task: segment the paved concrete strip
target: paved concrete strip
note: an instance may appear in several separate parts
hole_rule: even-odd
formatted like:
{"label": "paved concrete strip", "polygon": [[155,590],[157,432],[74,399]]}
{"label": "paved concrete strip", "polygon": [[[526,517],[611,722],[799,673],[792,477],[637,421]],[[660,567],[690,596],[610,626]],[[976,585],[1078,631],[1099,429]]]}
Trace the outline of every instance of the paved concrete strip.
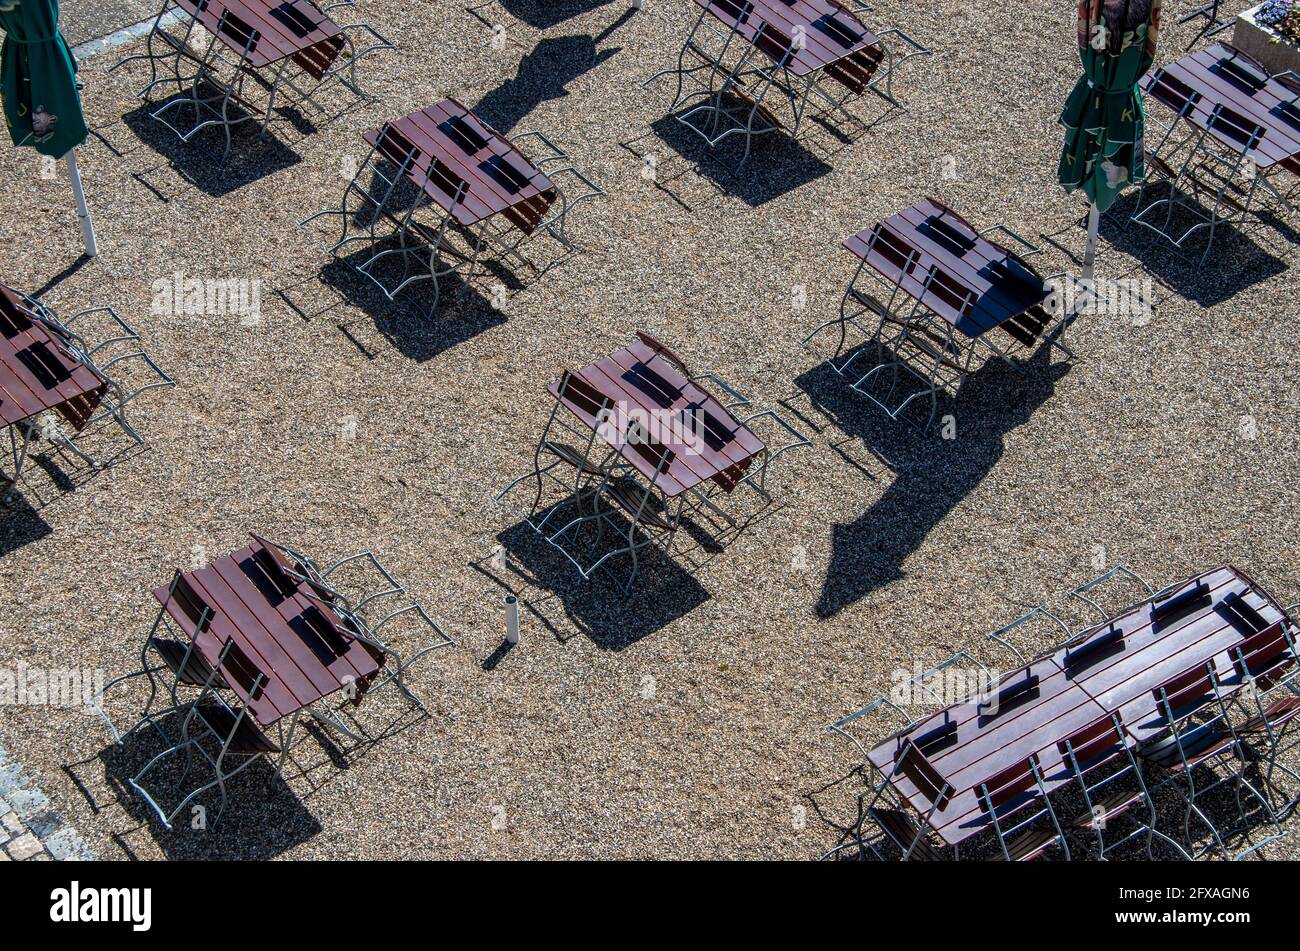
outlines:
{"label": "paved concrete strip", "polygon": [[0,861],[88,860],[95,857],[75,832],[51,809],[48,797],[25,778],[19,766],[0,747]]}
{"label": "paved concrete strip", "polygon": [[[147,35],[158,17],[151,17],[146,20],[120,29],[106,36],[87,41],[73,48],[72,52],[78,61],[84,61],[107,50],[127,44]],[[161,25],[165,27],[181,22],[188,17],[181,11],[172,11],[161,17]]]}

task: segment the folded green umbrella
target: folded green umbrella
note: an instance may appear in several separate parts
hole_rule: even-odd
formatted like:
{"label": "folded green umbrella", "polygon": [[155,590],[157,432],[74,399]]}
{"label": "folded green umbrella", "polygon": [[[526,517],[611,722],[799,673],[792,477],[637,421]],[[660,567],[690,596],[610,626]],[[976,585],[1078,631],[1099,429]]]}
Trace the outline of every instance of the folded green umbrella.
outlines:
{"label": "folded green umbrella", "polygon": [[13,142],[20,146],[32,146],[43,154],[60,158],[85,141],[88,132],[76,86],[76,64],[68,45],[58,29],[58,0],[0,0],[0,28],[6,33],[0,58],[0,93],[3,97],[6,122]]}
{"label": "folded green umbrella", "polygon": [[1067,129],[1057,177],[1068,193],[1081,189],[1090,200],[1089,233],[1083,273],[1084,281],[1092,281],[1100,214],[1109,208],[1126,186],[1146,178],[1143,99],[1137,85],[1154,63],[1162,0],[1081,0],[1078,9],[1078,42],[1084,72],[1067,101],[1059,122]]}
{"label": "folded green umbrella", "polygon": [[73,149],[87,140],[88,131],[76,85],[76,62],[66,41],[58,29],[58,0],[0,0],[0,27],[6,35],[0,52],[0,89],[7,128],[15,145],[32,147],[42,154],[58,158],[66,157],[81,220],[87,254],[93,256],[96,252],[94,236]]}

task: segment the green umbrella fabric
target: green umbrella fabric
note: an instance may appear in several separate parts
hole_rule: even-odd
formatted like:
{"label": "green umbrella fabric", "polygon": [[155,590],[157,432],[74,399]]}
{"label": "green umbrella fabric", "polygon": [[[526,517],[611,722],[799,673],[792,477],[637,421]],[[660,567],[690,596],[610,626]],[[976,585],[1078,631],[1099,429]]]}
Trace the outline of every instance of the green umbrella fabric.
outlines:
{"label": "green umbrella fabric", "polygon": [[19,146],[31,146],[44,154],[60,158],[86,140],[88,132],[75,82],[76,64],[66,41],[58,29],[58,0],[0,0],[0,27],[6,34],[0,53],[0,94],[3,98],[5,119],[13,142]]}
{"label": "green umbrella fabric", "polygon": [[1081,0],[1079,7],[1079,47],[1084,73],[1069,98],[1059,121],[1067,130],[1057,178],[1069,193],[1081,188],[1101,212],[1109,208],[1126,185],[1145,179],[1144,112],[1142,96],[1136,85],[1154,63],[1162,0]]}

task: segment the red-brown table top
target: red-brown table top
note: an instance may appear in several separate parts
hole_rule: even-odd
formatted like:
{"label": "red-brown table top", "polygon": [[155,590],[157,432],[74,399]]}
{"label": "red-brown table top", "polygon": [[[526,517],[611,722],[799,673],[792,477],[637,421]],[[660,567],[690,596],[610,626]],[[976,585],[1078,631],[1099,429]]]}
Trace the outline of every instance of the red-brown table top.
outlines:
{"label": "red-brown table top", "polygon": [[[254,544],[216,560],[204,568],[183,573],[183,580],[202,604],[212,609],[211,621],[200,632],[183,598],[169,598],[170,584],[152,592],[181,630],[190,637],[206,661],[215,667],[225,644],[231,639],[242,656],[228,661],[225,679],[263,727],[271,725],[336,692],[350,688],[360,694],[379,671],[380,663],[371,647],[356,638],[347,626],[310,585],[289,578],[287,586],[280,584],[254,556],[269,557],[279,564],[286,564],[278,552],[256,540]],[[231,676],[231,667],[262,673],[266,679],[257,696],[250,696],[251,677]]]}
{"label": "red-brown table top", "polygon": [[1052,294],[1039,274],[1020,256],[982,237],[953,212],[929,198],[844,241],[844,246],[890,281],[967,336],[974,338],[1019,315],[1041,306]]}
{"label": "red-brown table top", "polygon": [[48,410],[57,410],[78,429],[82,428],[102,400],[107,384],[102,376],[75,356],[58,332],[33,315],[17,294],[6,286],[0,284],[0,425],[8,426],[23,421]]}
{"label": "red-brown table top", "polygon": [[[246,62],[254,68],[262,68],[290,57],[300,57],[320,45],[324,69],[328,67],[342,46],[341,29],[311,0],[209,0],[201,8],[197,0],[173,0],[176,4],[234,52],[242,56],[255,30],[256,36]],[[321,67],[316,57],[310,56],[302,62],[304,66]],[[324,70],[311,68],[319,76]]]}
{"label": "red-brown table top", "polygon": [[[1258,167],[1265,170],[1280,164],[1300,175],[1300,107],[1290,107],[1298,95],[1278,81],[1260,73],[1252,64],[1220,43],[1151,71],[1141,82],[1145,90],[1176,111],[1182,111],[1190,98],[1196,99],[1185,117],[1198,127],[1209,131],[1220,141],[1240,154],[1249,156]],[[1216,109],[1232,110],[1228,117],[1239,124],[1245,119],[1246,133],[1236,132],[1229,123],[1215,122]],[[1261,136],[1251,148],[1246,140],[1252,126],[1258,127]]]}
{"label": "red-brown table top", "polygon": [[[750,42],[754,42],[764,22],[779,31],[785,38],[796,41],[790,64],[791,73],[803,77],[879,44],[879,38],[850,13],[829,0],[794,0],[788,3],[783,0],[694,0],[698,5]],[[799,35],[805,38],[801,48],[797,41]]]}
{"label": "red-brown table top", "polygon": [[477,117],[459,101],[450,98],[363,134],[365,141],[399,164],[412,147],[416,158],[407,167],[406,176],[460,224],[468,228],[503,212],[522,229],[530,231],[557,196],[552,182],[516,146]]}
{"label": "red-brown table top", "polygon": [[[626,429],[620,429],[619,420],[661,421],[649,432],[656,444],[673,451],[672,462],[658,474],[654,464],[634,451],[625,451],[626,459],[648,480],[652,481],[667,497],[675,497],[712,479],[729,490],[766,446],[751,431],[741,425],[719,401],[699,385],[687,379],[674,363],[643,342],[637,342],[573,374],[607,399],[615,408],[610,420],[604,423],[573,399],[560,397],[560,383],[551,384],[550,392],[580,420],[618,450],[628,446]],[[701,436],[695,438],[684,414],[693,410],[704,425]]]}
{"label": "red-brown table top", "polygon": [[1244,626],[1242,621],[1220,607],[1229,596],[1238,596],[1263,619],[1259,631],[1286,617],[1282,608],[1271,596],[1234,567],[1221,567],[1188,580],[1168,593],[1172,599],[1204,582],[1209,590],[1211,606],[1165,626],[1152,621],[1153,604],[1148,600],[1101,626],[1071,651],[1086,653],[1088,643],[1105,639],[1116,629],[1123,632],[1123,647],[1076,674],[1075,682],[1109,710],[1117,710],[1128,734],[1140,743],[1157,735],[1165,725],[1154,691],[1182,673],[1212,663],[1226,696],[1243,686],[1230,650],[1255,631]]}
{"label": "red-brown table top", "polygon": [[[950,706],[870,750],[867,760],[888,776],[905,739],[911,739],[935,770],[955,790],[948,805],[932,817],[932,826],[945,843],[956,845],[990,826],[977,794],[979,785],[1036,754],[1048,793],[1068,782],[1071,775],[1057,744],[1110,713],[1118,711],[1131,746],[1149,740],[1168,724],[1157,720],[1154,690],[1181,674],[1214,662],[1226,694],[1240,689],[1242,683],[1228,652],[1255,632],[1228,620],[1221,611],[1225,598],[1235,593],[1259,613],[1265,627],[1285,616],[1275,600],[1237,569],[1225,567],[1208,571],[1170,590],[1162,604],[1205,581],[1211,592],[1211,604],[1157,630],[1150,625],[1154,601],[1147,600],[1093,630],[1069,648],[1006,675],[997,686],[1003,691],[1038,676],[1037,689],[1001,705],[995,716],[980,717],[978,699]],[[1113,624],[1125,631],[1122,650],[1104,651],[1094,660],[1088,656],[1087,644],[1110,635]],[[896,790],[923,816],[931,807],[911,782],[900,774],[892,780]],[[1083,659],[1069,664],[1067,654]]]}
{"label": "red-brown table top", "polygon": [[[869,752],[869,761],[887,775],[905,739],[910,738],[943,779],[955,789],[946,807],[932,816],[931,825],[944,841],[953,846],[989,827],[989,820],[979,798],[978,786],[1036,754],[1048,792],[1069,782],[1069,775],[1056,743],[1104,717],[1106,710],[1070,679],[1053,658],[1045,658],[1007,675],[996,686],[998,693],[1029,682],[1029,678],[1038,677],[1036,689],[1026,691],[1020,703],[1012,697],[991,715],[981,714],[981,700],[971,700],[943,710]],[[897,790],[924,816],[931,806],[917,797],[917,788],[901,774],[893,780]]]}

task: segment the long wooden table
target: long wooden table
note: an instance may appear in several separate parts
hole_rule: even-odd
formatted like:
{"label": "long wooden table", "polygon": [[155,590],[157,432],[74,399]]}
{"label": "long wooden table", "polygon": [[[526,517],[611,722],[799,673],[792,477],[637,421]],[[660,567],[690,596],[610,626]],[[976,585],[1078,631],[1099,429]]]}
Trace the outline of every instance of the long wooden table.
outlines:
{"label": "long wooden table", "polygon": [[[1064,650],[1009,673],[996,686],[1000,699],[992,713],[982,716],[980,699],[960,703],[923,720],[869,751],[868,762],[888,777],[907,739],[912,741],[941,778],[955,789],[950,802],[930,819],[933,829],[946,844],[957,845],[989,827],[990,821],[978,798],[978,786],[1032,755],[1037,755],[1048,793],[1070,781],[1070,773],[1057,745],[1076,732],[1118,711],[1130,744],[1136,746],[1154,737],[1169,725],[1159,716],[1154,691],[1182,673],[1214,664],[1226,694],[1234,693],[1244,685],[1229,653],[1234,646],[1286,617],[1277,601],[1239,570],[1226,565],[1200,574],[1088,631]],[[905,776],[891,778],[896,791],[921,815],[928,814],[931,804]],[[1206,594],[1188,613],[1162,618],[1160,609],[1199,587],[1204,584]],[[1238,598],[1248,607],[1242,612],[1230,607]]]}

